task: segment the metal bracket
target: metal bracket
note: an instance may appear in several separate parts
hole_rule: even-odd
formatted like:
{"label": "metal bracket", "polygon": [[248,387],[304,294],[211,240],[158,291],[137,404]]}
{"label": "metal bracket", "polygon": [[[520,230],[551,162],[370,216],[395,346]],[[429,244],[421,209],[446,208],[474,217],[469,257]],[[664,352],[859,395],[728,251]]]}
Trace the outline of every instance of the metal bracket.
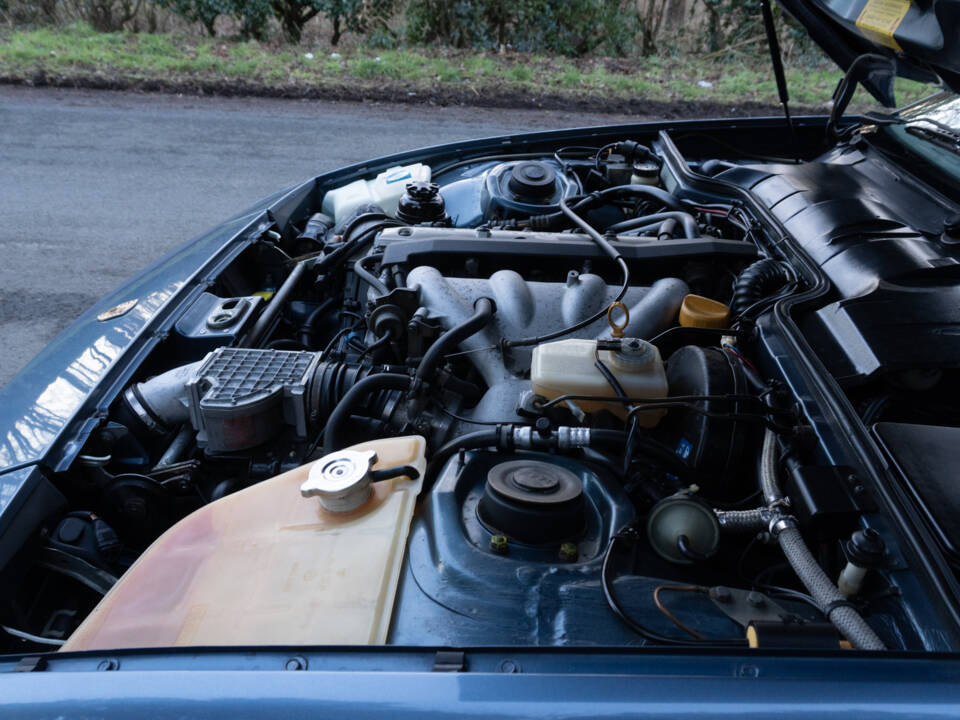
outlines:
{"label": "metal bracket", "polygon": [[462,672],[466,670],[466,662],[465,653],[461,651],[441,650],[436,653],[432,672]]}
{"label": "metal bracket", "polygon": [[12,671],[13,672],[32,672],[43,671],[47,669],[48,662],[46,658],[41,656],[23,657]]}
{"label": "metal bracket", "polygon": [[793,615],[767,596],[758,592],[720,586],[710,589],[709,595],[715,606],[731,619],[743,627],[747,627],[752,622],[770,621],[775,622],[782,622]]}

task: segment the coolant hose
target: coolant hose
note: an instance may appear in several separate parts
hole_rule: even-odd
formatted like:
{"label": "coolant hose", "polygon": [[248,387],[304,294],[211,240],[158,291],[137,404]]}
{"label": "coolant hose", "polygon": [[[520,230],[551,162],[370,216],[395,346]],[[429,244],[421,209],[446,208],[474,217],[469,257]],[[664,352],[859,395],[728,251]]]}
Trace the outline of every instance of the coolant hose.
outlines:
{"label": "coolant hose", "polygon": [[767,258],[754,262],[740,273],[735,283],[732,304],[732,311],[736,316],[783,287],[792,279],[786,269],[780,262]]}
{"label": "coolant hose", "polygon": [[[822,569],[806,545],[792,517],[781,515],[779,520],[772,521],[771,527],[790,565],[826,617],[855,648],[869,650],[883,650],[886,646]],[[764,438],[760,466],[760,479],[761,489],[772,513],[776,512],[776,507],[781,504],[784,498],[778,481],[777,444],[775,432],[767,430]]]}
{"label": "coolant hose", "polygon": [[423,356],[416,370],[415,377],[418,381],[427,381],[431,379],[445,356],[465,340],[481,330],[488,324],[494,313],[494,304],[489,298],[480,298],[475,303],[473,315],[463,322],[451,328],[442,334],[431,346]]}
{"label": "coolant hose", "polygon": [[395,390],[404,391],[409,389],[412,381],[408,375],[393,373],[381,373],[370,375],[353,385],[345,394],[328,417],[323,437],[323,451],[325,455],[343,448],[342,427],[348,419],[353,409],[373,393],[385,390]]}

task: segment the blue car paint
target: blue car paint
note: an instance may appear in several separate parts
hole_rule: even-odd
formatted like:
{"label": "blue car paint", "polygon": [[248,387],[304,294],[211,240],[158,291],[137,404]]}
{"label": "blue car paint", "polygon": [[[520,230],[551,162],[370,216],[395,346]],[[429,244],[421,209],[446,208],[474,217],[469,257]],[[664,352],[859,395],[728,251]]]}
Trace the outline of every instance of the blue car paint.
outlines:
{"label": "blue car paint", "polygon": [[292,717],[413,718],[685,718],[761,718],[839,720],[877,715],[885,718],[940,719],[960,713],[960,662],[954,657],[911,659],[889,657],[867,660],[853,651],[828,657],[797,655],[775,657],[764,653],[699,655],[689,652],[545,652],[508,649],[465,651],[463,672],[430,672],[437,657],[434,651],[345,648],[313,652],[301,649],[242,651],[191,651],[175,653],[83,654],[51,657],[44,671],[14,673],[18,661],[0,662],[1,712],[23,720],[54,717],[71,718],[179,717],[245,720]]}

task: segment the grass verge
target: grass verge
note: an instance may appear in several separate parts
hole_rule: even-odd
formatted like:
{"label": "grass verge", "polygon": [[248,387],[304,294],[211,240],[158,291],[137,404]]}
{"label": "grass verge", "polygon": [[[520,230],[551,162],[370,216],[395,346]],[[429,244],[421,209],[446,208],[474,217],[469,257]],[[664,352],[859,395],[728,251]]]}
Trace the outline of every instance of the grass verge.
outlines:
{"label": "grass verge", "polygon": [[[653,57],[634,60],[605,58],[573,59],[513,53],[498,55],[473,52],[418,49],[372,51],[360,48],[333,54],[326,50],[159,34],[99,33],[81,24],[60,29],[0,30],[0,81],[52,85],[298,97],[408,99],[483,105],[519,104],[528,106],[597,104],[602,109],[640,111],[647,102],[653,115],[672,105],[723,106],[769,108],[776,106],[776,89],[768,66],[681,57]],[[787,73],[792,102],[801,107],[823,108],[840,76],[838,69],[825,66],[789,69]],[[898,80],[898,102],[905,103],[932,93],[928,86]],[[863,93],[855,101],[870,108],[873,100]]]}

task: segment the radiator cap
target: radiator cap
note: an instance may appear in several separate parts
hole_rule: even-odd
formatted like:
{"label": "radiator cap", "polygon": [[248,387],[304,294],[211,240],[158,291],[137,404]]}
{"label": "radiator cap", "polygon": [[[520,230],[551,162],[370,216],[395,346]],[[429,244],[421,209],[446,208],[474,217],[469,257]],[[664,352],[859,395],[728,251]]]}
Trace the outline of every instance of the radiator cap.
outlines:
{"label": "radiator cap", "polygon": [[365,503],[370,496],[371,488],[371,468],[377,461],[377,454],[370,450],[360,451],[342,450],[327,455],[314,463],[309,472],[308,479],[301,485],[300,492],[303,497],[318,497],[322,507],[331,512],[339,513],[352,511]]}

